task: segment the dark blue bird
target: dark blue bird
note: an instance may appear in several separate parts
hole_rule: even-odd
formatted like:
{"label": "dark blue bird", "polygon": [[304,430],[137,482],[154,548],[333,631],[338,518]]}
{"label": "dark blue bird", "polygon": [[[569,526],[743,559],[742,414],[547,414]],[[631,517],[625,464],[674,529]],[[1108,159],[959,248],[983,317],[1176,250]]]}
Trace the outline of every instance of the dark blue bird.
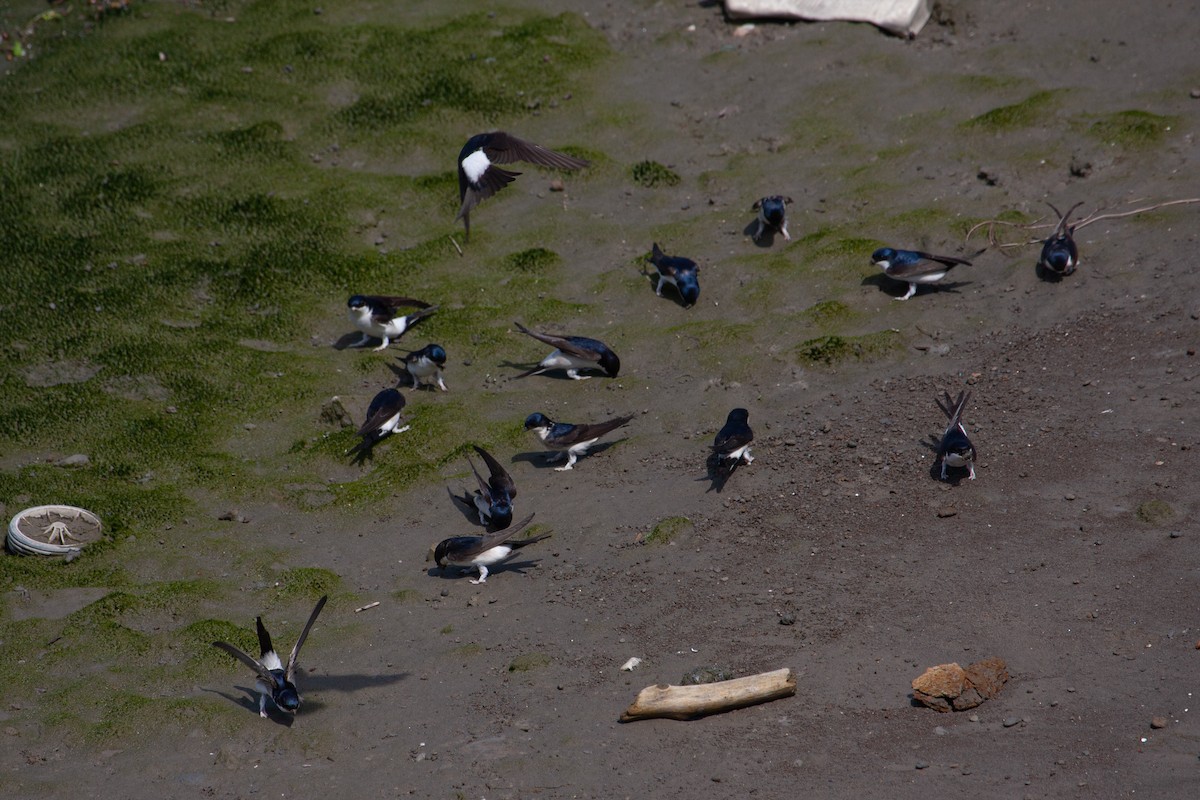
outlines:
{"label": "dark blue bird", "polygon": [[495,165],[523,161],[559,170],[575,170],[587,167],[590,162],[551,150],[501,131],[472,136],[460,151],[457,167],[460,191],[461,208],[456,218],[464,222],[465,233],[464,240],[469,241],[469,216],[472,209],[480,202],[490,197],[514,180],[520,173],[507,170]]}
{"label": "dark blue bird", "polygon": [[516,550],[543,540],[551,536],[549,532],[520,539],[512,538],[529,524],[535,515],[531,514],[512,528],[491,533],[485,536],[458,536],[445,539],[434,546],[430,555],[441,570],[450,565],[476,567],[480,578],[471,580],[472,585],[486,583],[489,567],[508,560]]}
{"label": "dark blue bird", "polygon": [[961,420],[965,406],[971,395],[970,392],[961,392],[953,402],[948,393],[944,393],[944,401],[934,398],[939,407],[947,417],[949,421],[939,445],[937,457],[941,462],[941,479],[946,481],[948,468],[966,468],[969,472],[969,479],[975,480],[974,462],[976,458],[976,450],[967,435]]}
{"label": "dark blue bird", "polygon": [[579,376],[579,371],[583,369],[598,369],[611,378],[617,377],[620,369],[620,359],[605,343],[590,338],[575,336],[560,337],[529,330],[518,322],[513,322],[519,331],[557,349],[539,362],[537,366],[515,377],[522,378],[541,373],[551,369],[565,369],[567,376],[575,380],[582,380],[591,376]]}
{"label": "dark blue bird", "polygon": [[727,477],[741,464],[749,464],[754,460],[750,450],[750,445],[754,438],[752,430],[748,423],[749,411],[744,408],[735,408],[729,412],[726,423],[716,435],[712,449],[717,459],[717,472]]}
{"label": "dark blue bird", "polygon": [[441,345],[431,343],[422,349],[408,353],[401,358],[407,371],[412,378],[414,388],[418,388],[423,384],[435,385],[442,391],[448,391],[441,373],[447,359],[447,354]]}
{"label": "dark blue bird", "polygon": [[270,637],[260,617],[256,618],[257,631],[261,654],[259,659],[255,659],[227,642],[212,642],[213,646],[223,650],[250,667],[257,674],[256,687],[260,694],[259,705],[260,716],[267,718],[266,701],[269,696],[278,709],[285,712],[295,713],[302,702],[295,682],[296,668],[299,653],[310,631],[329,596],[322,596],[317,602],[291,652],[288,663],[284,666],[274,648]]}
{"label": "dark blue bird", "polygon": [[478,446],[473,447],[488,467],[489,476],[486,482],[468,456],[468,460],[475,476],[479,487],[475,493],[472,501],[478,512],[480,523],[489,527],[493,530],[503,530],[512,524],[513,506],[512,502],[517,495],[514,481],[506,470],[490,453]]}
{"label": "dark blue bird", "polygon": [[[894,299],[907,300],[916,293],[918,284],[931,284],[941,280],[950,270],[959,265],[971,265],[971,261],[954,257],[935,255],[920,251],[889,248],[879,248],[871,255],[872,263],[882,268],[886,276],[909,283],[907,294]],[[985,251],[980,250],[974,257]]]}
{"label": "dark blue bird", "polygon": [[[391,340],[397,339],[414,324],[437,311],[437,307],[416,299],[395,296],[355,295],[349,298],[347,302],[350,319],[362,333],[362,337],[355,347],[365,346],[372,338],[379,338],[382,342],[375,350],[381,350],[387,347]],[[406,315],[398,313],[403,307],[414,307],[421,310]]]}
{"label": "dark blue bird", "polygon": [[693,306],[697,301],[700,291],[698,280],[699,267],[693,260],[683,257],[666,256],[655,242],[648,260],[656,267],[659,277],[656,288],[656,295],[661,297],[664,285],[670,284],[676,288],[686,307]]}
{"label": "dark blue bird", "polygon": [[774,230],[779,232],[785,240],[790,241],[790,236],[787,229],[786,206],[793,202],[792,198],[785,196],[766,196],[755,202],[752,209],[758,211],[757,228],[752,235],[753,241],[758,242],[767,230]]}
{"label": "dark blue bird", "polygon": [[582,424],[556,423],[538,411],[527,417],[524,424],[525,430],[534,432],[548,449],[559,451],[566,459],[566,465],[554,468],[558,471],[571,470],[578,457],[586,453],[590,447],[604,435],[626,424],[633,419],[633,414],[594,424]]}
{"label": "dark blue bird", "polygon": [[1038,266],[1060,277],[1072,274],[1078,265],[1078,250],[1072,235],[1076,226],[1068,226],[1067,222],[1071,213],[1082,204],[1082,201],[1073,206],[1063,215],[1051,204],[1047,203],[1060,219],[1055,231],[1044,243]]}
{"label": "dark blue bird", "polygon": [[406,432],[410,426],[400,426],[401,415],[406,403],[405,399],[397,388],[388,388],[377,393],[369,405],[364,423],[357,432],[363,440],[350,450],[349,454],[369,450],[389,434]]}

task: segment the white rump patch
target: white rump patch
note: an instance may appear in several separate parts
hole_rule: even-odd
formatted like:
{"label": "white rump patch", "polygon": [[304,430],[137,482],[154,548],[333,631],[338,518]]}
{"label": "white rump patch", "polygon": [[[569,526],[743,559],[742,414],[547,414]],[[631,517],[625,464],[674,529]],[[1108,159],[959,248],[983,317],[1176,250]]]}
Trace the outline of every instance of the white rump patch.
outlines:
{"label": "white rump patch", "polygon": [[462,161],[462,167],[471,184],[477,184],[491,164],[482,148],[470,155]]}

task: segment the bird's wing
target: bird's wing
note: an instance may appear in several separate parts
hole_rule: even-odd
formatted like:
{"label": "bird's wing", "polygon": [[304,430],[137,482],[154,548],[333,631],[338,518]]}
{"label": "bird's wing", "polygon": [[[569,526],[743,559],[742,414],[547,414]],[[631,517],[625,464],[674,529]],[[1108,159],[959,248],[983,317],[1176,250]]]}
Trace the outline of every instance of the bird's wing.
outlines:
{"label": "bird's wing", "polygon": [[307,637],[319,614],[328,600],[328,595],[323,595],[317,602],[294,646],[289,657],[286,668],[285,679],[289,682],[294,682],[295,669],[299,653]]}
{"label": "bird's wing", "polygon": [[531,330],[522,325],[521,323],[514,321],[514,324],[519,331],[553,347],[560,349],[570,346],[567,340],[563,337],[546,334]]}
{"label": "bird's wing", "polygon": [[504,164],[522,161],[561,170],[576,170],[590,166],[588,161],[570,156],[502,132],[496,132],[484,149],[489,161],[495,164]]}
{"label": "bird's wing", "polygon": [[489,488],[495,488],[505,492],[511,498],[517,497],[515,485],[510,475],[498,461],[489,453],[481,447],[475,446],[475,450],[486,463],[490,473],[490,478],[488,482]]}
{"label": "bird's wing", "polygon": [[221,641],[211,643],[213,646],[223,650],[231,655],[249,667],[265,682],[271,685],[275,685],[275,677],[267,667],[258,660],[250,656],[231,644]]}
{"label": "bird's wing", "polygon": [[480,475],[473,462],[468,455],[468,461],[475,477],[479,488],[479,492],[487,503],[491,504],[491,488],[488,482]]}
{"label": "bird's wing", "polygon": [[406,402],[402,394],[392,387],[377,394],[368,408],[366,419],[358,431],[358,435],[363,436],[368,435],[379,427],[390,418],[401,411],[405,407]]}
{"label": "bird's wing", "polygon": [[917,255],[924,259],[937,262],[946,266],[950,267],[958,265],[972,265],[970,260],[954,257],[926,253],[920,251],[916,251]]}
{"label": "bird's wing", "polygon": [[516,525],[506,529],[494,532],[484,536],[474,537],[460,537],[464,538],[473,538],[477,540],[469,547],[454,554],[456,559],[463,560],[477,555],[502,544],[507,540],[512,538],[531,521],[535,514],[531,514]]}
{"label": "bird's wing", "polygon": [[731,431],[721,430],[714,441],[713,449],[720,454],[726,454],[731,453],[753,441],[753,432],[748,426],[741,426],[737,429]]}
{"label": "bird's wing", "polygon": [[633,419],[635,415],[628,415],[599,423],[575,425],[570,435],[571,444],[598,438],[626,424]]}

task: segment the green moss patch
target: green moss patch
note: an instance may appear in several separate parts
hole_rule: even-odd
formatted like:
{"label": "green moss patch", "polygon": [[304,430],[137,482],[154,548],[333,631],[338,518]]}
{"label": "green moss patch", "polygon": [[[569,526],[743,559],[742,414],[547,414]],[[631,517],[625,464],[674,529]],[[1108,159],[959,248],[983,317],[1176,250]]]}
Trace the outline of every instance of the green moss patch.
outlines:
{"label": "green moss patch", "polygon": [[1086,129],[1090,135],[1106,143],[1130,149],[1137,149],[1150,147],[1160,143],[1169,131],[1179,124],[1179,118],[1160,115],[1138,110],[1127,110],[1108,115],[1092,122]]}
{"label": "green moss patch", "polygon": [[669,187],[679,185],[681,178],[677,173],[656,161],[646,160],[633,165],[631,169],[631,177],[634,183],[649,188],[653,188],[662,186]]}
{"label": "green moss patch", "polygon": [[836,300],[827,300],[816,303],[802,312],[803,316],[809,323],[817,326],[826,327],[843,322],[850,318],[854,314],[846,304]]}
{"label": "green moss patch", "polygon": [[537,247],[513,253],[506,257],[503,262],[505,269],[521,273],[532,274],[543,274],[553,267],[561,263],[561,257],[556,253],[545,248]]}
{"label": "green moss patch", "polygon": [[1151,499],[1140,504],[1136,510],[1136,516],[1139,521],[1153,525],[1160,525],[1172,521],[1176,515],[1174,510],[1167,502],[1156,499]]}
{"label": "green moss patch", "polygon": [[899,333],[891,330],[886,330],[859,336],[849,336],[829,335],[807,340],[797,346],[796,353],[801,362],[815,365],[820,364],[829,366],[849,360],[867,360],[877,358],[900,349],[902,342]]}
{"label": "green moss patch", "polygon": [[966,121],[963,125],[968,128],[993,132],[1006,131],[1029,127],[1043,123],[1045,115],[1053,109],[1057,100],[1055,91],[1040,91],[1029,96],[1020,102],[995,108]]}
{"label": "green moss patch", "polygon": [[552,659],[547,654],[535,652],[518,656],[508,665],[508,672],[526,672],[548,666],[552,663]]}
{"label": "green moss patch", "polygon": [[650,545],[663,545],[668,544],[686,530],[692,527],[692,523],[689,518],[681,516],[672,516],[660,520],[643,539],[644,543]]}
{"label": "green moss patch", "polygon": [[320,596],[329,594],[336,590],[341,581],[340,576],[327,569],[312,567],[301,567],[286,570],[278,576],[277,582],[280,592],[285,595],[309,599],[315,602]]}

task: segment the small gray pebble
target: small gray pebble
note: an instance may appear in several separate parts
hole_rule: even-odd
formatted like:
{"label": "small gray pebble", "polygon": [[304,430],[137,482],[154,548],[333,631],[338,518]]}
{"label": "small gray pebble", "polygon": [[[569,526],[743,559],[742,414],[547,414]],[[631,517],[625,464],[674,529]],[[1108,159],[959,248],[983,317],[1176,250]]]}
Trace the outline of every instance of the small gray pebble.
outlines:
{"label": "small gray pebble", "polygon": [[1020,723],[1020,718],[1016,717],[1007,717],[1002,723],[1005,728],[1013,727]]}

